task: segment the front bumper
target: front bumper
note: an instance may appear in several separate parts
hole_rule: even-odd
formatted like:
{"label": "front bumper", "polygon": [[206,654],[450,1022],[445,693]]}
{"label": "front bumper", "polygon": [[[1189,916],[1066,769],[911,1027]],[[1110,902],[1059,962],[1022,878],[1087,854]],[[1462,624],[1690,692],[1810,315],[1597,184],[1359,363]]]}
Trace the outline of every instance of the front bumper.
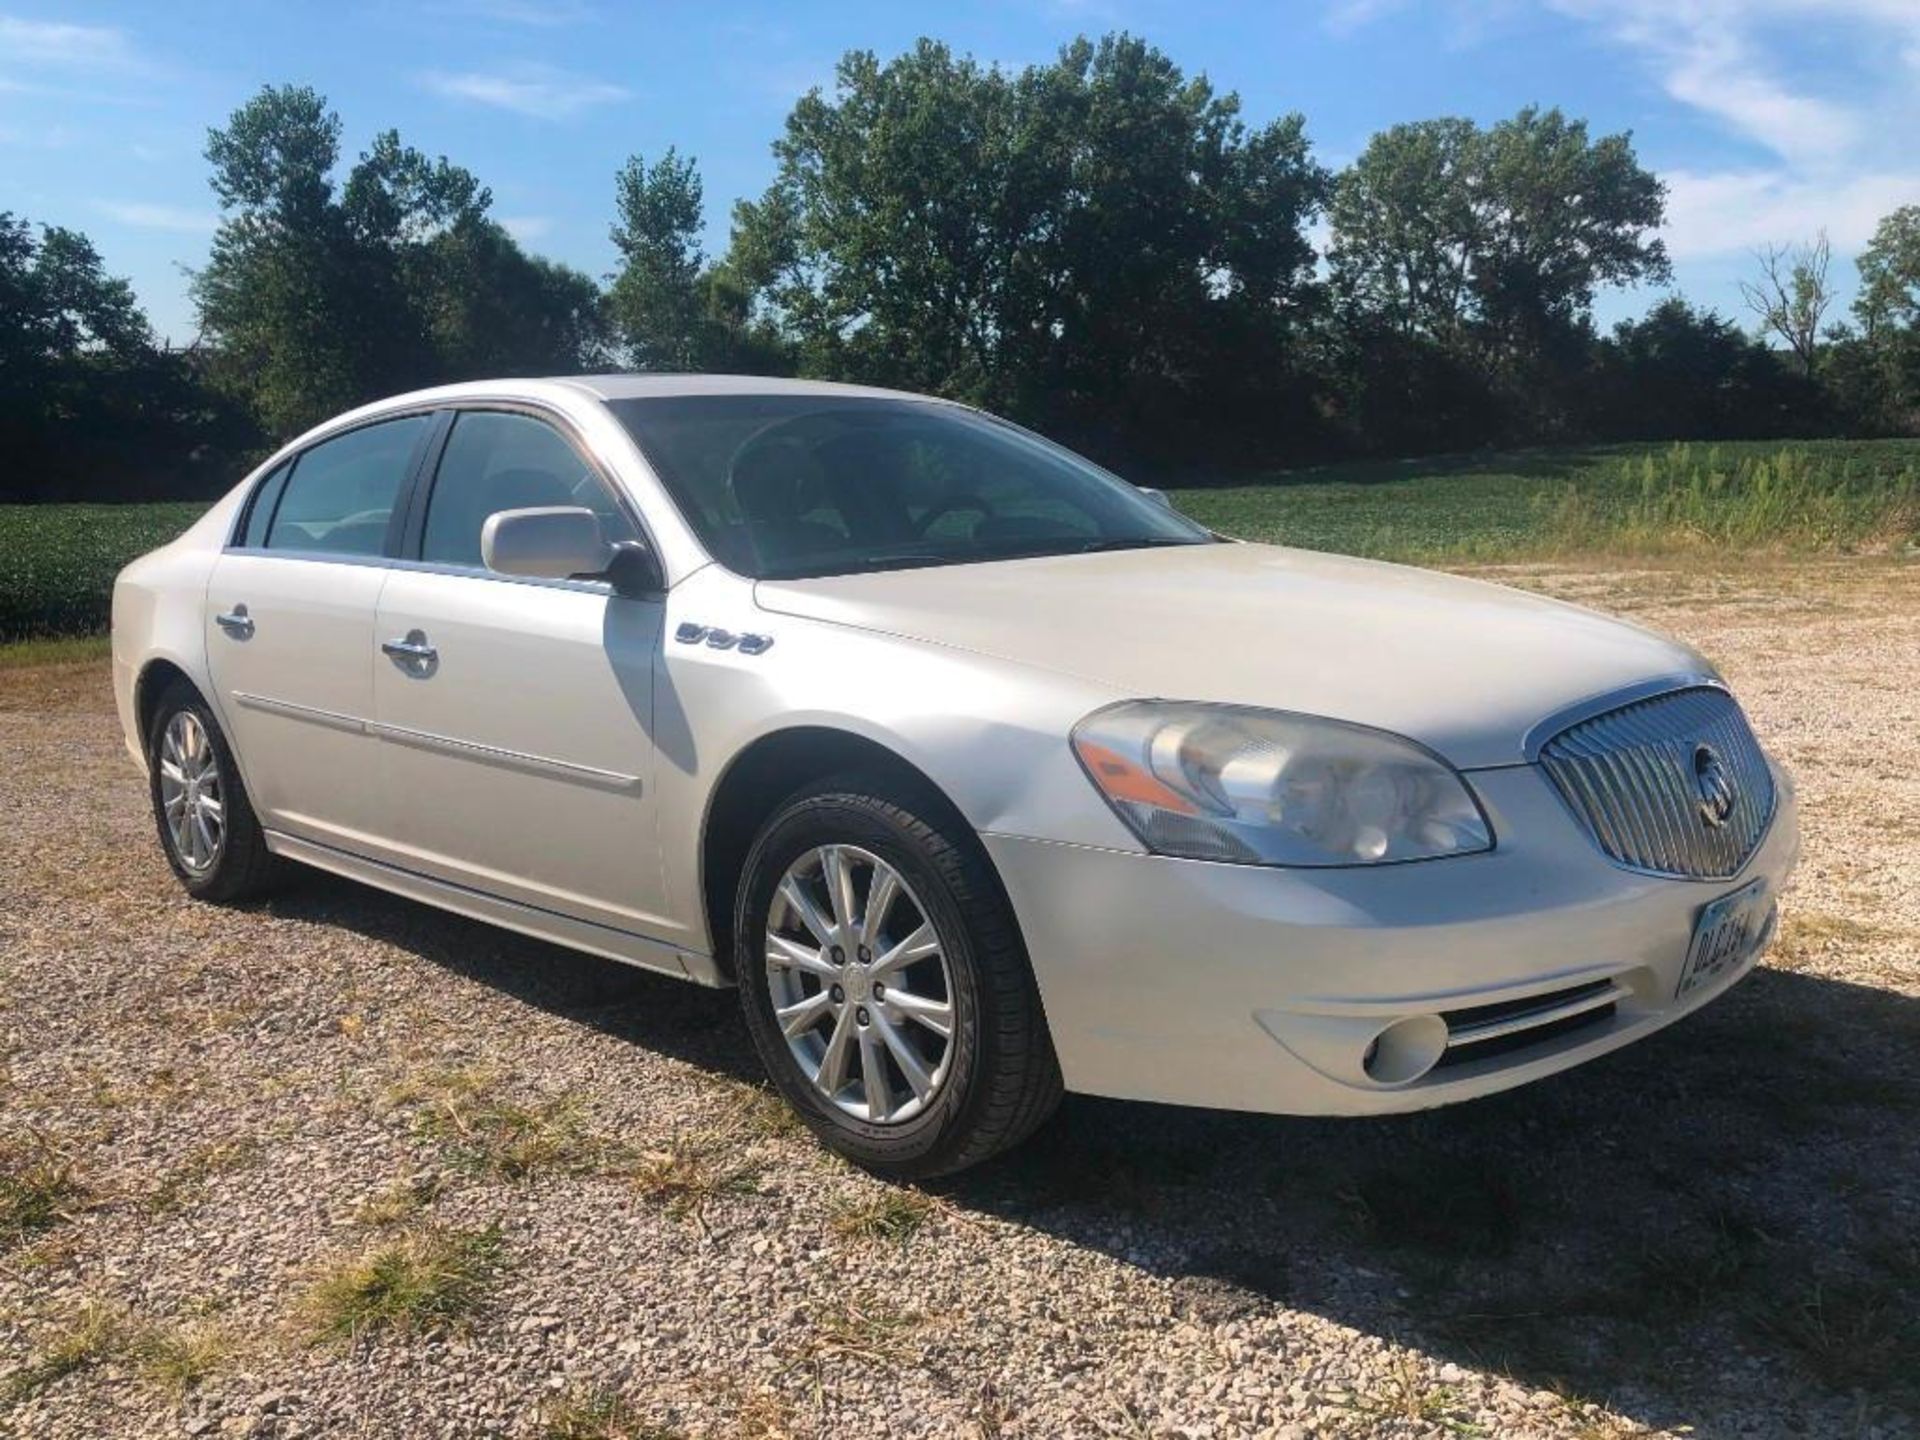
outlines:
{"label": "front bumper", "polygon": [[[1483,855],[1371,868],[1281,869],[1189,861],[995,834],[983,835],[1021,924],[1068,1089],[1114,1097],[1274,1113],[1367,1114],[1420,1109],[1495,1092],[1559,1071],[1639,1039],[1717,997],[1753,966],[1773,927],[1738,966],[1676,1000],[1696,915],[1709,902],[1763,876],[1776,898],[1798,856],[1797,808],[1790,779],[1776,767],[1777,809],[1765,837],[1738,876],[1715,883],[1645,876],[1610,864],[1535,766],[1517,766],[1469,775],[1494,824],[1497,848]],[[1447,1047],[1440,1064],[1395,1070],[1394,1046]]]}

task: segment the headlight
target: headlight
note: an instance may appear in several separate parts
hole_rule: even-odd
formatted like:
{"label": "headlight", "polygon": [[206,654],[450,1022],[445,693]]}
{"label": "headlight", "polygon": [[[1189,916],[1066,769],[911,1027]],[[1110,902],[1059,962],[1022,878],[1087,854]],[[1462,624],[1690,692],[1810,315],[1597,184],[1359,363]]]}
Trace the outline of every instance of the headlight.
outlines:
{"label": "headlight", "polygon": [[1443,761],[1411,741],[1381,731],[1329,719],[1214,704],[1135,701],[1096,711],[1073,728],[1072,745],[1084,769],[1118,815],[1152,852],[1186,858],[1290,866],[1333,866],[1397,862],[1489,850],[1493,842],[1489,823],[1461,777]]}

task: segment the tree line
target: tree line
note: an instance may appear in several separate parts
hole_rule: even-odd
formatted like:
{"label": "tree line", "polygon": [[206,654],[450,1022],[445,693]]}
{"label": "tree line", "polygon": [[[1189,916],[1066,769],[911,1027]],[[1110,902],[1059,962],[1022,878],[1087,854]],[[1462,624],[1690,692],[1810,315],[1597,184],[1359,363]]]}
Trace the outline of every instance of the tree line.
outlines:
{"label": "tree line", "polygon": [[930,391],[986,406],[1140,474],[1224,474],[1360,454],[1405,454],[1556,441],[1912,432],[1920,418],[1920,204],[1889,214],[1863,254],[1851,320],[1832,319],[1825,238],[1762,253],[1748,295],[1757,331],[1673,296],[1603,334],[1591,312],[1603,287],[1667,283],[1664,185],[1639,163],[1628,135],[1591,136],[1585,122],[1533,106],[1491,126],[1453,117],[1392,126],[1338,173],[1316,161],[1300,114],[1253,126],[1238,103],[1139,38],[1113,34],[1020,70],[983,66],[930,39],[886,63],[866,51],[844,56],[832,84],[797,101],[773,147],[776,177],[762,196],[736,204],[725,254],[703,253],[703,184],[690,158],[633,156],[613,179],[615,271],[603,280],[528,253],[491,214],[491,193],[469,169],[411,148],[391,129],[343,169],[340,119],[313,89],[268,86],[210,134],[205,152],[222,217],[207,263],[191,281],[200,337],[184,350],[159,349],[130,292],[77,232],[0,215],[0,451],[11,458],[5,489],[48,497],[213,493],[253,454],[350,405],[415,386],[482,376],[630,368],[796,374]]}

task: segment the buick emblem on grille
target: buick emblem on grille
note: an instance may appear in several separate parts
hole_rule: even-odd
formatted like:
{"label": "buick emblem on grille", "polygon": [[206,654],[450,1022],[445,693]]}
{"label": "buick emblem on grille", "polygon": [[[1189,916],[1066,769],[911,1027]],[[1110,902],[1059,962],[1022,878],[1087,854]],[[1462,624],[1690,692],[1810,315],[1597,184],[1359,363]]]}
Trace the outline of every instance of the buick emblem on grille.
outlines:
{"label": "buick emblem on grille", "polygon": [[1699,798],[1699,814],[1709,828],[1719,828],[1725,825],[1732,815],[1737,799],[1736,785],[1733,774],[1718,752],[1710,744],[1700,743],[1693,752],[1693,766],[1696,792]]}

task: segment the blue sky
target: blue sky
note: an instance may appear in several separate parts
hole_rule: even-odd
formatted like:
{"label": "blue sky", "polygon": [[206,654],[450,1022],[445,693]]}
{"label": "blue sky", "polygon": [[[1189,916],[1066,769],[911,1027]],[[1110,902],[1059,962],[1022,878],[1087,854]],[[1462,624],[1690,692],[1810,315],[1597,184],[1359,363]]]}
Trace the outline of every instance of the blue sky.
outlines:
{"label": "blue sky", "polygon": [[[183,269],[201,264],[218,214],[201,155],[206,133],[265,82],[303,82],[322,90],[342,116],[349,156],[383,128],[472,168],[495,192],[495,213],[530,247],[602,276],[611,266],[612,174],[630,152],[653,157],[671,143],[698,159],[707,187],[709,248],[723,250],[731,201],[760,191],[773,172],[769,146],[795,98],[830,79],[834,59],[852,47],[893,55],[927,33],[983,60],[1017,65],[1046,59],[1075,34],[1129,28],[1240,97],[1252,122],[1300,109],[1323,163],[1344,164],[1385,124],[1450,113],[1490,122],[1534,101],[1586,117],[1598,133],[1631,128],[1642,160],[1670,183],[1668,241],[1681,293],[1745,320],[1737,287],[1757,245],[1831,234],[1835,278],[1851,289],[1854,256],[1883,212],[1920,199],[1920,0],[1267,0],[1061,0],[921,6],[904,3],[618,3],[614,0],[336,0],[330,4],[0,2],[0,209],[87,231],[114,273],[130,276],[160,332],[182,343],[195,333]],[[1638,313],[1656,296],[1643,290],[1604,297],[1602,319]]]}

